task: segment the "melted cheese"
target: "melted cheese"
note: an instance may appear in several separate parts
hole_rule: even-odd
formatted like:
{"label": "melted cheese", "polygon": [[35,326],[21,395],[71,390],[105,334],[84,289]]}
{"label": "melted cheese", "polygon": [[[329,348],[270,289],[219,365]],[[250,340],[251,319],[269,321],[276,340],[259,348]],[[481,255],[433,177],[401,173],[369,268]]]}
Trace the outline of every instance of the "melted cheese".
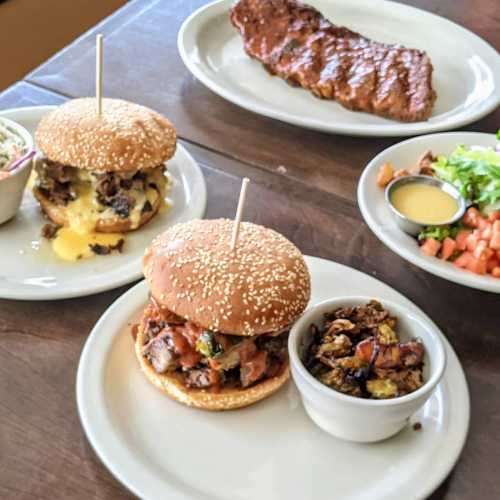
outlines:
{"label": "melted cheese", "polygon": [[[51,243],[54,252],[63,260],[72,261],[93,257],[95,254],[89,246],[96,244],[107,246],[116,245],[124,236],[120,233],[98,233],[94,231],[99,219],[116,218],[116,214],[109,208],[103,208],[95,198],[94,180],[88,171],[82,170],[78,172],[78,181],[74,183],[77,194],[77,198],[66,205],[65,210],[68,222],[68,226],[61,228]],[[135,204],[129,214],[131,229],[135,229],[139,227],[142,215],[142,209],[147,199],[153,206],[160,197],[160,212],[164,212],[168,207],[165,198],[165,194],[172,182],[169,176],[164,174],[161,169],[153,169],[148,173],[151,182],[155,182],[160,190],[160,196],[156,189],[148,188],[144,194],[141,181],[136,181],[137,185],[133,187],[126,193],[134,198]]]}
{"label": "melted cheese", "polygon": [[98,244],[107,246],[112,245],[116,245],[123,235],[119,233],[98,233],[94,232],[98,220],[100,216],[97,203],[94,198],[93,191],[90,185],[82,184],[78,188],[78,196],[75,200],[68,203],[66,210],[69,225],[62,228],[58,231],[56,237],[52,241],[52,247],[55,253],[63,260],[74,261],[86,258],[93,257],[95,254],[91,249],[90,245]]}
{"label": "melted cheese", "polygon": [[115,245],[124,237],[119,233],[83,233],[75,231],[67,227],[63,227],[58,232],[56,238],[52,240],[52,246],[53,250],[59,258],[69,261],[75,261],[91,257],[95,255],[91,249],[90,245],[98,244],[106,246]]}
{"label": "melted cheese", "polygon": [[37,174],[34,168],[32,170],[28,179],[26,187],[27,190],[32,191],[35,186],[37,178]]}
{"label": "melted cheese", "polygon": [[97,204],[94,200],[94,194],[90,185],[81,183],[76,190],[78,195],[76,199],[68,203],[66,210],[67,218],[69,223],[69,227],[74,231],[78,233],[88,233],[94,230],[99,219],[100,215],[97,208]]}

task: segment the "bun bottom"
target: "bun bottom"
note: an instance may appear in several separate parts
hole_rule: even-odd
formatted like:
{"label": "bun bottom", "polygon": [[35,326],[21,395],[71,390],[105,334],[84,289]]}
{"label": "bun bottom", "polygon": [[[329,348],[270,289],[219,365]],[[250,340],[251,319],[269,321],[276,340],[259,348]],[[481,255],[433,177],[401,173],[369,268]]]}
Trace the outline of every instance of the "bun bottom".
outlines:
{"label": "bun bottom", "polygon": [[142,354],[142,348],[144,344],[144,332],[139,328],[135,344],[135,352],[142,370],[149,382],[172,399],[188,406],[211,411],[231,410],[248,406],[268,397],[274,393],[288,381],[290,375],[289,364],[278,376],[266,379],[246,389],[224,388],[216,393],[203,389],[187,388],[178,377],[172,373],[160,374],[156,372],[149,361]]}
{"label": "bun bottom", "polygon": [[[95,230],[96,232],[107,233],[122,233],[136,230],[151,220],[159,210],[161,203],[161,199],[159,195],[152,205],[152,210],[141,215],[138,227],[131,228],[132,223],[130,219],[123,219],[119,217],[111,218],[102,218],[97,220]],[[40,204],[43,211],[52,222],[59,226],[69,226],[68,215],[65,206],[55,204],[46,197],[36,188],[33,188],[33,194]]]}

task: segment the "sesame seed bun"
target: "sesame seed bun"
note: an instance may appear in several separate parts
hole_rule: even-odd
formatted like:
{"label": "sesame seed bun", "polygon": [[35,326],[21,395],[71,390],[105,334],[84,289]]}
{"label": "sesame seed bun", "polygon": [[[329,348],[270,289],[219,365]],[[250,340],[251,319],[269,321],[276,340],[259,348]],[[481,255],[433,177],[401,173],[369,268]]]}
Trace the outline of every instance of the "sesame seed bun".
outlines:
{"label": "sesame seed bun", "polygon": [[[142,214],[137,227],[132,228],[132,222],[130,218],[121,218],[118,216],[113,217],[99,218],[96,222],[94,231],[104,233],[122,233],[135,230],[147,223],[158,211],[161,205],[161,199],[159,195],[156,200],[152,203],[152,210]],[[55,204],[45,197],[39,189],[35,188],[33,190],[34,197],[38,200],[43,211],[52,222],[59,226],[69,226],[68,213],[65,206]]]}
{"label": "sesame seed bun", "polygon": [[103,99],[103,111],[101,116],[97,115],[96,98],[82,98],[72,100],[58,107],[43,118],[38,126],[35,136],[38,147],[50,160],[75,167],[95,171],[135,171],[158,166],[173,156],[176,149],[176,130],[168,120],[149,108],[118,99]]}
{"label": "sesame seed bun", "polygon": [[139,328],[135,344],[135,352],[141,368],[147,379],[156,387],[165,394],[176,401],[189,406],[212,411],[229,410],[245,407],[250,405],[270,396],[286,383],[289,378],[289,365],[278,375],[264,380],[246,389],[238,388],[223,388],[218,392],[212,392],[208,390],[191,388],[186,387],[175,373],[158,374],[151,364],[142,354],[142,348],[145,343],[145,336],[143,330]]}
{"label": "sesame seed bun", "polygon": [[307,306],[310,296],[310,276],[301,252],[286,238],[273,230],[248,222],[241,223],[236,251],[231,251],[230,244],[234,224],[232,220],[219,219],[215,220],[195,220],[173,226],[155,238],[143,257],[143,271],[153,296],[158,303],[178,315],[196,323],[203,328],[223,333],[246,336],[253,336],[287,329],[297,320]]}

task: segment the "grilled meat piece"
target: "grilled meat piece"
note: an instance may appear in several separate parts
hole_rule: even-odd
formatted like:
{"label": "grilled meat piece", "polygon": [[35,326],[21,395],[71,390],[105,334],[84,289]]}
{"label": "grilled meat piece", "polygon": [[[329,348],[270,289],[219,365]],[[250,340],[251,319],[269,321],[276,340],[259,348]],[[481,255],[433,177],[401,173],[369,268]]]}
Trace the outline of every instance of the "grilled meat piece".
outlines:
{"label": "grilled meat piece", "polygon": [[53,181],[48,188],[47,185],[40,185],[38,188],[41,193],[53,203],[57,205],[61,205],[65,206],[71,201],[75,199],[75,196],[71,190],[69,183],[59,183],[55,181]]}
{"label": "grilled meat piece", "polygon": [[184,377],[185,382],[188,387],[199,388],[206,388],[212,386],[211,370],[208,368],[202,368],[200,369],[192,369],[185,372]]}
{"label": "grilled meat piece", "polygon": [[122,253],[125,240],[121,237],[115,245],[104,245],[96,243],[97,244],[91,244],[90,247],[93,253],[97,255],[108,255],[114,251],[117,251],[118,253]]}
{"label": "grilled meat piece", "polygon": [[75,168],[47,159],[42,160],[45,164],[47,175],[56,181],[61,183],[72,182],[76,177]]}
{"label": "grilled meat piece", "polygon": [[261,379],[277,376],[284,367],[287,359],[287,332],[277,336],[263,335],[257,338],[246,338],[206,331],[191,321],[187,321],[162,307],[151,297],[142,317],[140,326],[146,334],[146,341],[141,353],[151,362],[154,369],[159,373],[174,371],[183,377],[184,383],[189,387],[219,389],[226,384],[238,384],[246,388]]}
{"label": "grilled meat piece", "polygon": [[372,113],[384,117],[407,122],[421,121],[429,118],[436,96],[431,83],[433,67],[429,58],[425,52],[399,45],[376,42],[346,28],[336,26],[323,17],[316,9],[293,0],[238,0],[231,9],[231,21],[243,37],[244,47],[248,55],[260,61],[271,74],[280,76],[293,86],[301,86],[320,98],[334,99],[347,109]]}
{"label": "grilled meat piece", "polygon": [[250,338],[251,339],[245,339],[232,346],[221,355],[214,359],[211,363],[212,366],[220,370],[229,370],[240,365],[241,361],[252,358],[256,354],[257,350],[254,340]]}
{"label": "grilled meat piece", "polygon": [[40,192],[53,203],[57,205],[61,205],[65,206],[70,201],[75,200],[75,193],[72,187],[72,180],[74,176],[72,168],[46,159],[41,159],[35,163],[35,170],[37,174],[37,187]]}
{"label": "grilled meat piece", "polygon": [[179,365],[178,356],[175,355],[171,347],[169,333],[163,333],[150,340],[143,348],[143,354],[151,363],[157,373],[164,373],[176,369]]}
{"label": "grilled meat piece", "polygon": [[264,377],[269,366],[268,353],[265,351],[260,351],[249,360],[241,363],[240,372],[240,379],[242,387],[247,387],[255,382],[260,379]]}
{"label": "grilled meat piece", "polygon": [[[420,341],[412,340],[405,343],[399,343],[388,345],[378,344],[378,352],[374,361],[374,366],[378,368],[409,367],[419,366],[422,363],[424,354],[424,346]],[[362,362],[369,363],[372,357],[377,342],[372,338],[368,338],[357,344],[355,354]]]}
{"label": "grilled meat piece", "polygon": [[120,217],[125,219],[129,217],[131,211],[135,204],[135,200],[130,196],[123,194],[118,194],[111,199],[110,205],[114,212]]}
{"label": "grilled meat piece", "polygon": [[42,237],[43,237],[49,240],[55,238],[60,227],[56,225],[51,223],[46,223],[42,228],[41,233]]}
{"label": "grilled meat piece", "polygon": [[[395,329],[398,321],[388,313],[378,301],[372,299],[369,303],[363,306],[341,308],[333,312],[333,314],[326,316],[335,323],[335,319],[347,319],[351,322],[355,323],[356,327],[352,330],[353,332],[360,331],[372,335],[376,335],[381,324],[387,324],[391,329]],[[344,330],[345,333],[349,334],[350,330]]]}

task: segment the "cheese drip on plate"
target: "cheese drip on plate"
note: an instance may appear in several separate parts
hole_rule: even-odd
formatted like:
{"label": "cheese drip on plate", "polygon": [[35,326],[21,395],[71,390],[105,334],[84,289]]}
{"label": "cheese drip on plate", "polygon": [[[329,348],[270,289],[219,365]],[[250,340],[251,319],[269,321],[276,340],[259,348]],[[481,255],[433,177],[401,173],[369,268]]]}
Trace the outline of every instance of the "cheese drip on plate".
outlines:
{"label": "cheese drip on plate", "polygon": [[52,241],[52,247],[57,256],[63,260],[72,261],[93,257],[95,254],[90,247],[93,245],[114,246],[123,238],[123,234],[119,233],[99,233],[94,231],[97,222],[100,216],[98,209],[97,203],[94,198],[93,191],[89,185],[80,185],[78,191],[78,197],[73,201],[69,202],[66,208],[69,224],[69,226],[62,227],[57,233],[56,237]]}

